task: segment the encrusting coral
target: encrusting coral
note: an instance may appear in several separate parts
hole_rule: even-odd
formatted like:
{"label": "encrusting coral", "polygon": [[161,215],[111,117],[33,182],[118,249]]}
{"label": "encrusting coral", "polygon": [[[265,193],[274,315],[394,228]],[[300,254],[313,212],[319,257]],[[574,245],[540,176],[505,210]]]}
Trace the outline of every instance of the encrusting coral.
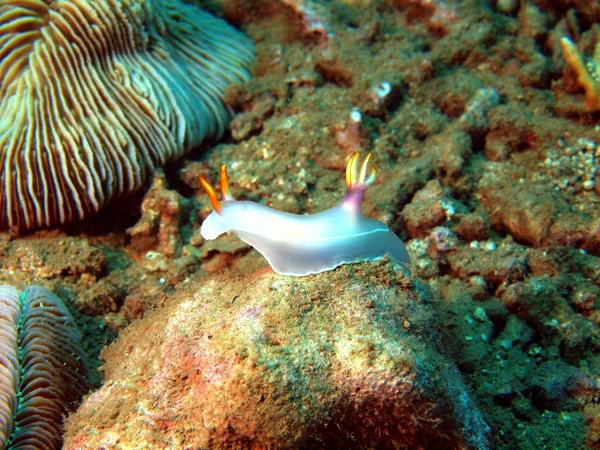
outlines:
{"label": "encrusting coral", "polygon": [[0,229],[24,230],[76,221],[92,215],[114,196],[137,190],[155,169],[211,136],[221,136],[230,116],[221,99],[227,85],[247,80],[254,55],[251,40],[227,24],[194,6],[178,0],[7,0],[0,5]]}
{"label": "encrusting coral", "polygon": [[576,44],[567,37],[561,38],[561,45],[565,59],[577,76],[578,83],[582,86],[585,91],[585,106],[588,111],[595,111],[600,110],[600,43],[596,44],[592,60],[586,63]]}
{"label": "encrusting coral", "polygon": [[0,449],[39,449],[52,450],[61,448],[63,416],[89,388],[87,380],[87,371],[79,341],[80,335],[69,312],[62,302],[48,290],[32,285],[20,293],[13,286],[1,285],[0,293]]}

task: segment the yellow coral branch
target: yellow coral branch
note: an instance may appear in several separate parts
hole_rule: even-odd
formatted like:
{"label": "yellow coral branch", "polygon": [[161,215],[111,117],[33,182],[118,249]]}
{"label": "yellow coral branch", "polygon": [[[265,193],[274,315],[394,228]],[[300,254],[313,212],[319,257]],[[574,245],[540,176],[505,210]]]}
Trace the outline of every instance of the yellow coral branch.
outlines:
{"label": "yellow coral branch", "polygon": [[594,65],[600,64],[600,42],[596,47],[594,54],[593,64],[586,65],[583,58],[575,43],[566,37],[561,38],[561,45],[565,59],[576,74],[578,83],[582,86],[585,91],[585,106],[588,111],[595,111],[600,110],[600,75]]}

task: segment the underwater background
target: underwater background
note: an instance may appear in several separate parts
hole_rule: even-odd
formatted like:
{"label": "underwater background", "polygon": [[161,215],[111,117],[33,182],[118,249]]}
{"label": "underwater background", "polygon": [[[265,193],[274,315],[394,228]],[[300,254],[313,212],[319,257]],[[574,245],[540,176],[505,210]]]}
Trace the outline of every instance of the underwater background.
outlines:
{"label": "underwater background", "polygon": [[[93,66],[89,94],[100,106],[90,109],[69,97],[53,97],[52,78],[66,67],[51,58],[20,60],[0,39],[0,93],[0,207],[0,284],[44,286],[65,302],[80,330],[92,388],[79,408],[72,404],[63,437],[65,449],[328,448],[395,448],[600,449],[600,3],[590,0],[108,0],[0,1],[0,36],[31,32],[29,22],[8,33],[6,23],[16,23],[17,7],[43,13],[40,30],[61,15],[76,18],[102,4],[65,43],[85,48],[88,30],[95,53],[72,57],[73,67]],[[290,213],[313,214],[335,206],[345,197],[345,165],[354,152],[372,153],[378,178],[365,194],[364,216],[383,221],[405,242],[412,261],[409,269],[387,259],[344,266],[318,275],[286,277],[275,274],[261,254],[233,235],[204,241],[198,228],[213,209],[198,177],[216,182],[221,165],[227,165],[232,195]],[[65,128],[42,118],[54,109],[83,127],[71,156],[55,156]],[[95,33],[102,22],[111,31],[110,10],[128,32]],[[50,106],[37,115],[17,108],[45,98]],[[20,132],[39,120],[47,131],[18,138]],[[31,88],[27,102],[18,98],[20,80]],[[101,93],[105,83],[117,83],[125,89]],[[56,86],[78,93],[66,76]],[[41,31],[26,42],[49,37]],[[126,42],[110,48],[117,35]],[[32,43],[28,55],[41,50]]]}

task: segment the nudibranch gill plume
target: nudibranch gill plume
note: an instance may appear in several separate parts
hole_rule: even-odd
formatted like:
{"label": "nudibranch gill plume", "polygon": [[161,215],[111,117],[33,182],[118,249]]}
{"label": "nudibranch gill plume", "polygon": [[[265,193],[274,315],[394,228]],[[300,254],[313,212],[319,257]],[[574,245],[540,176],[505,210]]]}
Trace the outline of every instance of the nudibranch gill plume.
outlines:
{"label": "nudibranch gill plume", "polygon": [[379,260],[387,254],[390,258],[410,265],[410,259],[404,243],[383,222],[365,217],[362,212],[362,202],[366,189],[376,180],[376,168],[371,163],[371,152],[360,165],[360,153],[356,152],[349,159],[346,170],[347,194],[339,205],[325,211],[311,215],[300,215],[276,210],[255,202],[235,200],[229,189],[226,166],[221,166],[220,181],[222,200],[218,199],[215,189],[205,178],[200,177],[201,184],[209,196],[214,211],[203,221],[200,232],[204,239],[212,240],[224,233],[233,233],[260,252],[267,260],[275,272],[284,275],[302,276],[331,270],[343,264]]}

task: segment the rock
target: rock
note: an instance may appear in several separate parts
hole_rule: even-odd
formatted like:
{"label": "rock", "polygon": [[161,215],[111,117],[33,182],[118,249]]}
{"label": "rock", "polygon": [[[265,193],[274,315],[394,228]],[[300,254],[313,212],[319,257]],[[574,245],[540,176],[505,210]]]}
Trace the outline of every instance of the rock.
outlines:
{"label": "rock", "polygon": [[343,266],[334,271],[303,278],[281,277],[265,269],[242,279],[213,279],[199,283],[190,282],[169,304],[130,326],[104,353],[106,381],[100,389],[87,397],[81,408],[68,419],[64,450],[145,448],[152,449],[230,448],[243,449],[276,448],[427,448],[431,449],[486,448],[489,428],[471,402],[459,374],[451,362],[436,351],[435,317],[429,292],[402,267],[391,261]]}
{"label": "rock", "polygon": [[461,247],[446,255],[446,261],[454,277],[464,280],[468,280],[475,276],[482,277],[485,282],[492,290],[503,284],[511,284],[524,279],[529,274],[527,262],[528,253],[525,248],[513,242],[508,238],[498,244],[492,240],[471,242],[468,246]]}
{"label": "rock", "polygon": [[151,187],[145,195],[141,208],[142,215],[139,221],[132,227],[126,230],[132,240],[132,247],[139,252],[146,252],[150,250],[154,250],[169,257],[175,257],[181,255],[182,241],[179,231],[181,227],[182,217],[187,211],[185,199],[176,191],[168,188],[166,178],[162,169],[156,169]]}
{"label": "rock", "polygon": [[438,180],[430,180],[422,189],[415,193],[410,203],[405,206],[401,214],[409,234],[412,237],[425,237],[437,226],[439,226],[451,219],[456,212],[465,212],[466,208],[451,197],[447,189],[442,186]]}

